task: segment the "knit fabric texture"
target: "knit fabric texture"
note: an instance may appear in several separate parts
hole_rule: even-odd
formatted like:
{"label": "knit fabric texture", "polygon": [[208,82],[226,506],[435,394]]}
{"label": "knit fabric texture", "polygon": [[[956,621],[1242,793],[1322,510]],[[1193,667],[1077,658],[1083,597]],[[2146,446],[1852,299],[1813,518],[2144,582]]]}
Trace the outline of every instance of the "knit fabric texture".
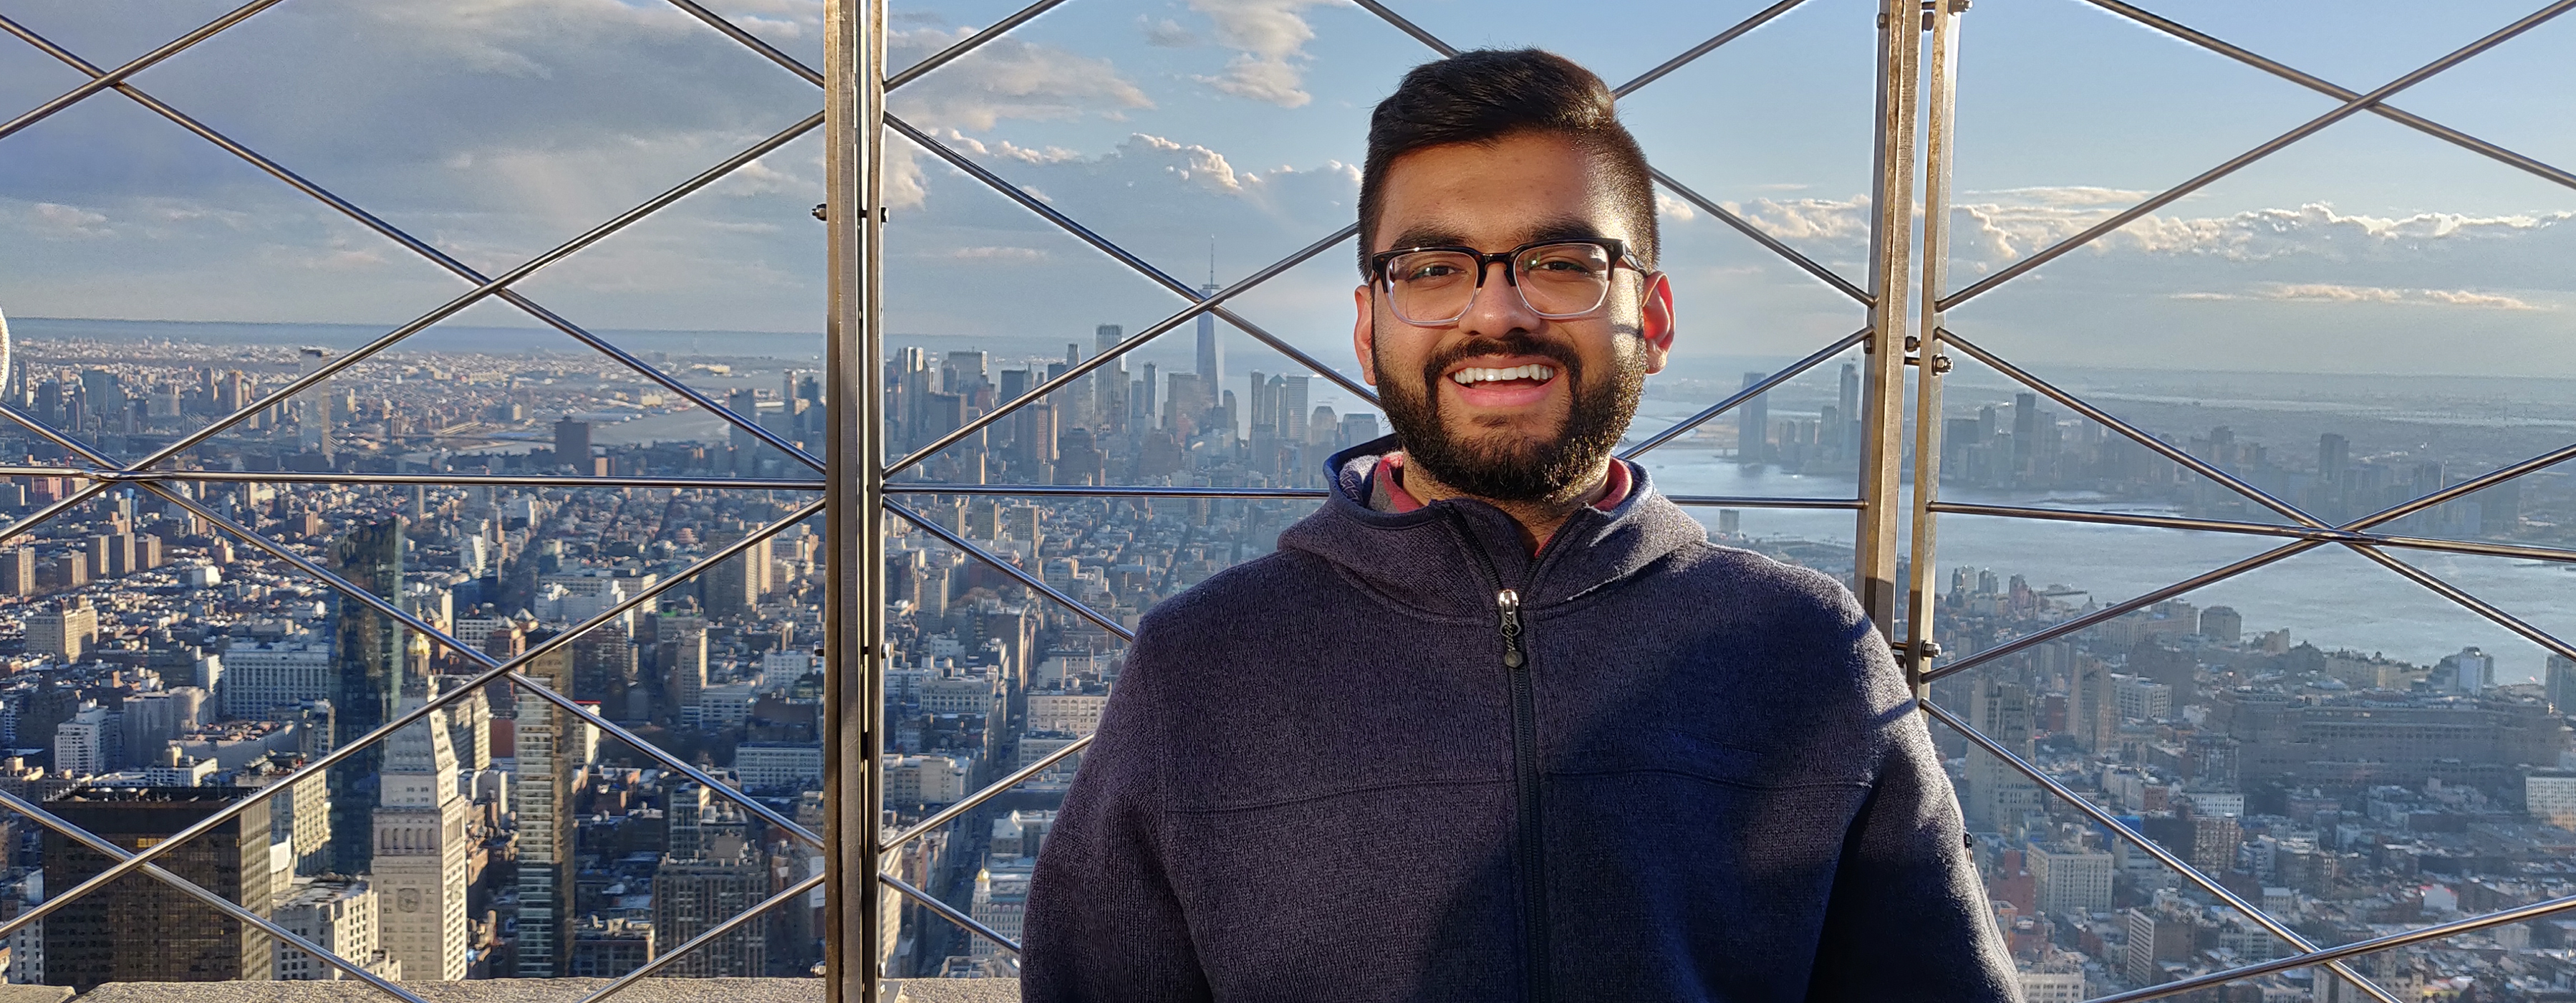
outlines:
{"label": "knit fabric texture", "polygon": [[[1143,619],[1101,723],[1039,857],[1025,915],[1022,994],[1039,1003],[1191,1001],[1846,1000],[1970,1002],[2018,999],[2018,979],[1995,930],[1950,786],[1888,645],[1837,581],[1745,551],[1717,546],[1637,468],[1629,497],[1610,510],[1581,509],[1533,556],[1509,515],[1476,500],[1446,499],[1403,514],[1371,511],[1362,492],[1388,437],[1332,458],[1336,490],[1319,511],[1282,532],[1277,552],[1237,566],[1155,606]],[[1508,669],[1498,590],[1516,592],[1520,667]]]}

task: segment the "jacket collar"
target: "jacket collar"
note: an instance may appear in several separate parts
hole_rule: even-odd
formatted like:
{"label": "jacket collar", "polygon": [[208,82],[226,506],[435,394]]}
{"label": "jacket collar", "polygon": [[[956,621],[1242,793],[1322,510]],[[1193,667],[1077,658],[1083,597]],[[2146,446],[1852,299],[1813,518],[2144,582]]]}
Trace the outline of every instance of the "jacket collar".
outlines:
{"label": "jacket collar", "polygon": [[1335,454],[1326,464],[1334,486],[1321,509],[1281,533],[1279,546],[1316,555],[1393,600],[1444,615],[1490,616],[1498,587],[1519,591],[1524,608],[1565,602],[1634,575],[1672,552],[1706,541],[1706,529],[1655,490],[1649,474],[1635,466],[1629,497],[1608,511],[1588,507],[1577,511],[1536,556],[1525,551],[1517,522],[1497,507],[1469,498],[1444,499],[1407,513],[1380,512],[1368,507],[1367,478],[1381,455],[1401,447],[1392,435]]}

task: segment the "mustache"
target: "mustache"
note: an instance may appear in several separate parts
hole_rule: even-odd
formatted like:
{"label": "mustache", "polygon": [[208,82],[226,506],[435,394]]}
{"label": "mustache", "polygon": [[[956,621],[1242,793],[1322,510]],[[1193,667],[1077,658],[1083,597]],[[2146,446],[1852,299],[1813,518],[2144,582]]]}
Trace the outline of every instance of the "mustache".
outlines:
{"label": "mustache", "polygon": [[1436,386],[1442,373],[1461,360],[1488,355],[1544,357],[1556,362],[1569,380],[1569,387],[1580,387],[1582,364],[1572,345],[1539,338],[1525,331],[1516,330],[1500,336],[1474,339],[1434,352],[1425,362],[1423,387],[1428,391]]}

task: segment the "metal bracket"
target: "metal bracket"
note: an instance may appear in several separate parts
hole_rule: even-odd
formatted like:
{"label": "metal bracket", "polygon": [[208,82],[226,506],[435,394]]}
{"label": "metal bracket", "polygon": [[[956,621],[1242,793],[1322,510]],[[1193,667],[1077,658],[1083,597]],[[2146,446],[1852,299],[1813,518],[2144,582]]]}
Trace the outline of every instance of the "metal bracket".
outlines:
{"label": "metal bracket", "polygon": [[[817,203],[810,212],[817,221],[828,221],[827,203]],[[882,224],[889,221],[889,210],[881,205],[876,212],[878,222]]]}
{"label": "metal bracket", "polygon": [[[1934,18],[1945,11],[1942,0],[1923,0],[1922,5],[1923,16],[1922,31],[1932,31]],[[1970,9],[1973,0],[1946,0],[1946,14],[1961,14]]]}

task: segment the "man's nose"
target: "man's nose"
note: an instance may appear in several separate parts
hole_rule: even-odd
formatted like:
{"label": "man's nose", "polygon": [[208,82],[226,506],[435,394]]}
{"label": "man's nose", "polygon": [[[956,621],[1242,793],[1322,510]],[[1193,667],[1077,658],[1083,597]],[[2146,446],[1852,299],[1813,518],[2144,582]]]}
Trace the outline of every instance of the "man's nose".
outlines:
{"label": "man's nose", "polygon": [[[1467,311],[1458,321],[1460,333],[1481,333],[1499,335],[1516,330],[1535,331],[1546,322],[1524,300],[1516,284],[1511,261],[1489,260],[1480,263],[1479,283]],[[1499,277],[1493,275],[1491,270],[1498,267],[1503,271]]]}

